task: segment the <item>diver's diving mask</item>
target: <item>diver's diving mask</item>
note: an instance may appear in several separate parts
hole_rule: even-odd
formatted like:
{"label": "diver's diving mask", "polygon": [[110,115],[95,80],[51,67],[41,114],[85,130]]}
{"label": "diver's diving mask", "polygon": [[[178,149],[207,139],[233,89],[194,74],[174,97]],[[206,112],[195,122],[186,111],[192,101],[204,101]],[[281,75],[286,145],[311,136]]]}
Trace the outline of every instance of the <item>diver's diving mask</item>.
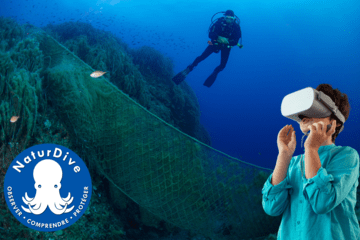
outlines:
{"label": "diver's diving mask", "polygon": [[318,90],[308,87],[286,95],[283,99],[281,105],[281,111],[282,115],[299,123],[302,121],[301,116],[312,118],[324,118],[329,116],[333,113],[343,124],[339,132],[343,130],[344,126],[345,118],[338,108],[329,96],[325,94],[321,91],[316,91]]}
{"label": "diver's diving mask", "polygon": [[231,16],[225,16],[225,19],[227,23],[230,23],[234,22],[236,18]]}

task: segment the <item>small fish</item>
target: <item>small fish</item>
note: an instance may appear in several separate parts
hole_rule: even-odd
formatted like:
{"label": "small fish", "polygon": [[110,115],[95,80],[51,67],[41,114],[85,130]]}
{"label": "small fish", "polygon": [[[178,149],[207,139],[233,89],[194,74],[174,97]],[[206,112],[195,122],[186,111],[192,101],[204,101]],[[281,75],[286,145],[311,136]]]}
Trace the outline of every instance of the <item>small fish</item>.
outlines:
{"label": "small fish", "polygon": [[11,116],[10,122],[14,123],[18,120],[20,116],[13,116],[12,118]]}
{"label": "small fish", "polygon": [[90,76],[94,78],[96,78],[100,77],[106,73],[107,72],[98,71],[96,71],[90,74]]}
{"label": "small fish", "polygon": [[206,42],[210,45],[212,45],[214,44],[210,41]]}

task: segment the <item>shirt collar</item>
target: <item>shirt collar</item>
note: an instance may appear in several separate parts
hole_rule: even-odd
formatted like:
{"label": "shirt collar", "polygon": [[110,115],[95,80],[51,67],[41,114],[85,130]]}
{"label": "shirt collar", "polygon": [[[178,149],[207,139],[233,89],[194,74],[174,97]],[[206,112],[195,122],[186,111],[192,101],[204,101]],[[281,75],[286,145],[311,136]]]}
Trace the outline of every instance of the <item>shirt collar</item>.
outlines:
{"label": "shirt collar", "polygon": [[318,152],[320,152],[328,150],[336,146],[334,143],[333,144],[322,146],[319,147]]}

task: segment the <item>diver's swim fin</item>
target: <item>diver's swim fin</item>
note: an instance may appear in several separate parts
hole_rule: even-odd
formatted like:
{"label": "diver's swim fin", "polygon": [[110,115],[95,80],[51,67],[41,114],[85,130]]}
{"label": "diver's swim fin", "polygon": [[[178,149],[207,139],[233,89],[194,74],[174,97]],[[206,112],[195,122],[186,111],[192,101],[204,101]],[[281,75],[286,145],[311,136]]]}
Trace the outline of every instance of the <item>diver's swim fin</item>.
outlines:
{"label": "diver's swim fin", "polygon": [[187,76],[190,72],[190,70],[191,69],[187,68],[186,69],[180,72],[171,79],[175,82],[175,84],[179,85],[182,81],[184,81]]}
{"label": "diver's swim fin", "polygon": [[217,77],[218,73],[214,72],[206,79],[206,80],[203,85],[209,87],[213,86],[212,85],[215,81]]}

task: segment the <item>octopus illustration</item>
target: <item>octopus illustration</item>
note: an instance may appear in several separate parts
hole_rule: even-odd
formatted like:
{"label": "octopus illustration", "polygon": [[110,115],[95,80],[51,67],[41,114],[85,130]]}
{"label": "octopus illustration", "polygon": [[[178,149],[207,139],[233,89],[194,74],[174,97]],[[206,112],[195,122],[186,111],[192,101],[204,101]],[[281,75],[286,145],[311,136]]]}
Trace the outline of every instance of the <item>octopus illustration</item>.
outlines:
{"label": "octopus illustration", "polygon": [[59,215],[70,212],[74,207],[68,208],[68,206],[73,202],[73,197],[70,197],[70,191],[65,199],[60,196],[61,183],[60,183],[63,176],[62,170],[60,166],[56,161],[47,159],[39,162],[35,167],[33,171],[33,176],[35,181],[35,185],[36,193],[34,198],[29,198],[27,192],[25,194],[25,199],[23,196],[22,199],[28,208],[21,206],[24,211],[28,213],[32,213],[36,215],[42,214],[46,210],[47,206],[54,214]]}

